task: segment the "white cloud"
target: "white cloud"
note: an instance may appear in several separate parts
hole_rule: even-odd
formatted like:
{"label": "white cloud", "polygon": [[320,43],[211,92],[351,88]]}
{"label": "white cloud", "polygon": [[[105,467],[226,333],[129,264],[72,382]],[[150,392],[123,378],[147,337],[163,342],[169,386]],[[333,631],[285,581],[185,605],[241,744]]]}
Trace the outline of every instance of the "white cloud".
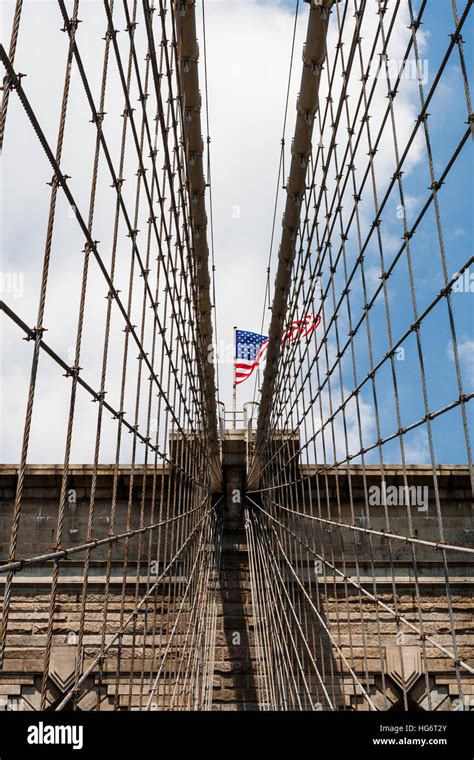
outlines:
{"label": "white cloud", "polygon": [[[206,21],[216,265],[218,340],[232,342],[232,325],[256,331],[260,330],[293,27],[293,8],[252,0],[206,0]],[[24,296],[11,303],[29,325],[35,324],[49,195],[50,168],[42,154],[33,131],[13,92],[7,124],[2,176],[2,270],[24,273]],[[15,67],[28,76],[22,81],[48,137],[54,146],[67,43],[56,3],[26,1]],[[65,202],[60,196],[48,291],[45,340],[65,359],[74,345],[82,263],[83,240]],[[69,385],[49,360],[42,358],[29,461],[60,461],[63,453]],[[3,457],[14,462],[19,456],[32,346],[23,342],[17,328],[7,324],[2,328],[6,359],[3,368]],[[83,215],[87,209],[94,135],[77,71],[73,77],[63,160],[64,170],[71,175],[71,186]],[[107,289],[95,264],[91,262],[81,363],[84,377],[95,388],[99,383]],[[83,3],[77,39],[95,94],[99,89],[105,26],[102,2]],[[101,162],[94,234],[108,264],[110,254],[113,199],[109,176]],[[91,461],[96,408],[81,391],[71,461]],[[111,60],[104,129],[117,164],[123,104],[115,63]],[[288,168],[308,8],[302,4],[297,32],[286,136],[286,172]],[[405,82],[397,97],[395,111],[399,144],[404,146],[418,112],[416,82]],[[112,327],[107,400],[118,408],[124,327],[117,318]],[[380,192],[392,173],[394,161],[391,128],[387,125],[376,161]],[[400,10],[389,51],[392,58],[402,58],[409,36],[407,8]],[[119,248],[116,283],[126,299],[128,288],[128,252],[123,228]],[[380,80],[371,108],[371,128],[375,136],[387,105],[386,83]],[[368,8],[363,44],[369,49],[379,18],[375,1]],[[230,408],[232,367],[228,364],[219,367],[221,396]],[[114,455],[114,424],[107,422],[101,459],[110,461]],[[366,228],[374,212],[370,191],[361,207],[361,222]],[[421,142],[416,140],[404,170],[411,172],[421,157]],[[133,366],[129,371],[126,400],[129,422],[133,415]],[[239,406],[253,395],[253,381],[239,388]],[[360,77],[353,75],[349,92],[351,109],[355,106]],[[274,253],[278,248],[282,202],[277,213]],[[130,179],[136,170],[132,152],[127,157],[126,169]],[[327,40],[330,55],[337,37],[333,23]],[[5,29],[9,27],[13,5],[3,8]],[[133,198],[132,179],[125,185],[128,202]],[[38,26],[42,29],[41,56],[37,55]],[[122,51],[126,51],[126,35],[119,23]],[[327,86],[324,76],[320,102],[324,105]],[[268,329],[269,311],[264,311],[263,333]],[[204,68],[200,66],[201,88],[204,92]],[[136,276],[135,291],[143,285]],[[339,71],[335,92],[342,81]],[[202,57],[202,32],[198,29]],[[348,13],[348,27],[355,21]]]}
{"label": "white cloud", "polygon": [[422,429],[417,429],[412,433],[406,435],[404,442],[404,447],[405,461],[410,464],[426,464],[430,462],[430,456],[427,432]]}
{"label": "white cloud", "polygon": [[[470,391],[474,385],[474,339],[466,337],[458,341],[457,347],[459,360],[461,365],[461,369],[463,377],[465,391]],[[449,341],[447,348],[447,354],[450,361],[454,362],[454,353],[452,341]]]}

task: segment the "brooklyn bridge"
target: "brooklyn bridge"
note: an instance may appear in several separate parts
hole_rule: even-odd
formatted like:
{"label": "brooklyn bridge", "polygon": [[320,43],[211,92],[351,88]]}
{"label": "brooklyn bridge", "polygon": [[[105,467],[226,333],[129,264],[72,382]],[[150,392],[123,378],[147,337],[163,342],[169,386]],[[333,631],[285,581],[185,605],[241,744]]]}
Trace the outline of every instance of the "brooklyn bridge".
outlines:
{"label": "brooklyn bridge", "polygon": [[[246,229],[247,246],[263,227],[271,245],[258,258],[234,253],[232,235],[218,232],[223,216],[216,158],[242,174],[256,215],[263,199],[251,193],[252,177],[263,171],[269,104],[264,91],[249,99],[248,109],[260,109],[259,150],[248,156],[231,76],[222,103],[212,98],[216,67],[233,68],[225,53],[239,22],[222,27],[221,58],[212,60],[214,14],[233,5],[205,0],[13,0],[2,5],[0,148],[2,152],[2,260],[0,309],[2,337],[2,462],[0,466],[0,709],[25,711],[458,711],[474,709],[472,450],[473,355],[472,156],[474,128],[469,76],[472,71],[472,0],[312,0],[278,4],[289,47],[274,49],[267,73],[270,94],[273,66],[290,75],[278,83],[284,96],[284,126],[267,192],[272,210]],[[218,344],[226,322],[256,335],[266,350],[238,385],[234,340],[227,365]],[[227,153],[216,151],[215,109],[221,109],[220,127],[235,136]],[[257,269],[262,287],[257,310],[245,298]],[[244,55],[258,35],[238,40]]]}

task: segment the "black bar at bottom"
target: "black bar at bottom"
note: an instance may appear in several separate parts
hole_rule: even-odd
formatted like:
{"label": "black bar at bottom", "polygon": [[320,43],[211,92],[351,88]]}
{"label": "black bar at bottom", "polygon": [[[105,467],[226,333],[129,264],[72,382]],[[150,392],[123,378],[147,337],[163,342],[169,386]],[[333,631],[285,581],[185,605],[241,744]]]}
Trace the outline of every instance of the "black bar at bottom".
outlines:
{"label": "black bar at bottom", "polygon": [[155,758],[177,751],[180,758],[189,753],[210,757],[217,754],[254,754],[256,744],[268,759],[271,752],[278,752],[279,758],[286,749],[296,758],[309,751],[312,757],[323,757],[322,751],[331,753],[328,760],[346,756],[377,757],[402,757],[474,759],[474,713],[466,711],[432,713],[365,713],[335,712],[297,713],[257,712],[253,713],[225,712],[194,713],[128,712],[94,713],[68,712],[0,712],[0,760],[14,760],[25,757],[81,757],[106,759],[131,757],[135,760],[146,755]]}

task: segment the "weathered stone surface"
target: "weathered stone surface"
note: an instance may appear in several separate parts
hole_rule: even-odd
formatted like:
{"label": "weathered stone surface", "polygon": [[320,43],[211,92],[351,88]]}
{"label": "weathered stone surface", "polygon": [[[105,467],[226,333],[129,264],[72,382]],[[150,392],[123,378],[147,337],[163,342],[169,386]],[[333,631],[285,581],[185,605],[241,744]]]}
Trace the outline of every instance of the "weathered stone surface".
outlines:
{"label": "weathered stone surface", "polygon": [[[393,615],[360,594],[352,583],[334,577],[330,570],[316,579],[312,566],[296,555],[292,560],[314,604],[308,602],[282,561],[280,565],[289,599],[295,600],[297,613],[316,638],[317,665],[326,684],[336,683],[336,705],[365,711],[369,707],[348,673],[348,664],[369,693],[377,709],[399,705],[403,684],[391,677],[384,650],[396,647],[397,625]],[[100,673],[97,667],[81,698],[80,709],[93,709],[98,699],[103,710],[113,709],[117,702],[122,708],[143,709],[149,697],[148,689],[163,664],[156,691],[158,709],[192,704],[193,696],[181,678],[189,652],[187,627],[192,617],[188,605],[183,603],[178,627],[172,631],[186,582],[184,573],[160,585],[145,622],[143,616],[125,630],[119,659],[117,645],[111,648]],[[248,710],[264,708],[267,697],[258,650],[246,538],[237,516],[233,515],[222,558],[213,655],[213,710]],[[32,568],[15,576],[7,635],[7,649],[0,681],[0,696],[23,699],[25,710],[38,709],[49,620],[50,570]],[[394,600],[386,540],[375,538],[372,544],[375,562],[376,591],[379,601],[392,607],[414,624],[419,625],[418,601],[421,608],[425,633],[450,650],[453,646],[442,563],[436,550],[417,548],[420,598],[416,600],[412,562],[405,544],[390,542],[394,552],[396,596]],[[147,590],[148,569],[143,560],[139,569],[140,582],[136,591],[138,541],[130,541],[128,581],[122,598],[123,552],[115,547],[109,594],[105,599],[104,550],[96,552],[85,605],[83,670],[100,651],[104,621],[106,642],[121,629],[121,621],[133,612],[136,602]],[[37,471],[27,476],[24,505],[25,533],[18,550],[25,556],[51,549],[51,527],[56,521],[60,481],[57,471],[42,475]],[[421,656],[423,675],[407,685],[411,698],[426,710],[429,701],[424,680],[427,671],[432,709],[449,710],[460,695],[452,660],[427,641]],[[62,647],[70,658],[77,648],[66,644],[70,633],[79,634],[83,582],[81,561],[68,560],[61,568],[52,629],[54,647]],[[473,661],[472,564],[456,556],[451,572],[451,603],[459,658],[468,662]],[[464,483],[465,476],[454,469],[439,476],[447,539],[455,543],[465,540],[470,523],[470,494]],[[374,592],[368,539],[363,535],[357,543],[344,542],[347,575]],[[82,467],[75,474],[78,503],[75,518],[79,532],[73,539],[78,541],[85,536],[90,495],[90,474]],[[96,537],[107,536],[111,494],[109,473],[102,469],[96,496]],[[9,536],[15,481],[0,469],[0,532]],[[350,519],[347,485],[329,473],[328,492],[336,515],[340,499],[341,519]],[[436,511],[431,503],[427,515],[414,514],[414,526],[419,535],[434,541],[437,535]],[[340,529],[323,532],[336,564],[341,567]],[[126,525],[128,474],[117,504],[117,530]],[[360,512],[365,494],[355,466],[352,481],[356,515]],[[333,635],[332,645],[322,636],[313,608],[317,597],[317,609]],[[313,667],[308,666],[304,678],[314,696],[321,687]],[[420,646],[419,636],[402,623],[405,647]],[[461,671],[463,695],[474,695],[474,677]],[[60,698],[60,679],[50,679],[48,698],[51,703]],[[401,533],[406,532],[406,514],[391,515],[392,527]],[[371,528],[386,528],[382,513],[373,513]],[[36,520],[39,501],[46,520],[38,524]],[[395,467],[385,473],[396,482],[400,475]],[[421,482],[424,470],[420,467],[413,476]],[[151,509],[151,496],[146,491],[146,510]],[[326,493],[318,493],[322,504],[326,504]],[[295,530],[303,530],[301,521],[295,520]],[[376,467],[369,476],[376,482]],[[285,610],[293,622],[289,605]]]}

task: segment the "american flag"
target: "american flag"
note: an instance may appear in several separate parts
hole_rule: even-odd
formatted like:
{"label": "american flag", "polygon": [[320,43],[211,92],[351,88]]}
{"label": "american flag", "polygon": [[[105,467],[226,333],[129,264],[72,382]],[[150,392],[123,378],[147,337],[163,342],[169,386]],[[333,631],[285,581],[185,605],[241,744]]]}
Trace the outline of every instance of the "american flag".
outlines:
{"label": "american flag", "polygon": [[250,377],[256,367],[258,366],[260,359],[265,352],[268,344],[268,336],[245,331],[237,330],[236,335],[235,372],[235,383],[240,384]]}
{"label": "american flag", "polygon": [[[237,330],[236,335],[235,374],[235,385],[240,384],[249,378],[258,365],[268,346],[268,336],[245,331]],[[285,331],[281,341],[282,344],[295,342],[312,333],[318,326],[320,322],[320,316],[310,314],[302,319],[293,321]]]}

